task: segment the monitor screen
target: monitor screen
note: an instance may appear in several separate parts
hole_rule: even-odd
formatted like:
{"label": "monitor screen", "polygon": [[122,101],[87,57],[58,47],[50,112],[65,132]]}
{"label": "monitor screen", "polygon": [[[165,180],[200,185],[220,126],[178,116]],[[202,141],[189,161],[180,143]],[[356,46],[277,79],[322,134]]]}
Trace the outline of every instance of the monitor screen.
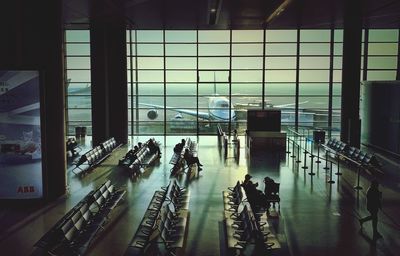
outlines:
{"label": "monitor screen", "polygon": [[41,138],[40,105],[40,82],[39,71],[31,70],[0,70],[0,199],[31,199],[43,197],[42,159]]}

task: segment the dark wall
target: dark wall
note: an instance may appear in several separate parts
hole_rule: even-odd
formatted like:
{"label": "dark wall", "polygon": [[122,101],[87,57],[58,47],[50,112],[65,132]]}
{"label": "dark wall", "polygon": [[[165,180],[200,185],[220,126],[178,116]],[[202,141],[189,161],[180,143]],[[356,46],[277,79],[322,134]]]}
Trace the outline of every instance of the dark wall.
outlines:
{"label": "dark wall", "polygon": [[375,147],[400,156],[400,81],[370,81],[362,83],[362,102],[361,106],[362,126],[362,143]]}
{"label": "dark wall", "polygon": [[42,158],[44,173],[44,191],[46,200],[52,200],[64,194],[66,186],[65,133],[64,101],[63,44],[62,13],[62,1],[46,0],[37,1],[23,0],[6,0],[1,2],[0,29],[1,36],[0,43],[0,68],[32,69],[41,71],[42,92],[43,100],[41,101],[42,113]]}

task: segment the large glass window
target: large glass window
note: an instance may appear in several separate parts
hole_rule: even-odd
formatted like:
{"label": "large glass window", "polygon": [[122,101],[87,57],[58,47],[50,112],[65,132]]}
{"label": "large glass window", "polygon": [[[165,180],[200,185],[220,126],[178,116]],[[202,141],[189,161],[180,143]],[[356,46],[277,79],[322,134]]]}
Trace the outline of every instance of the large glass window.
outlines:
{"label": "large glass window", "polygon": [[92,135],[91,100],[91,88],[90,65],[90,38],[88,30],[65,30],[66,41],[65,46],[66,51],[65,55],[66,65],[66,123],[67,135],[75,135],[75,127],[86,127],[86,131],[88,135]]}

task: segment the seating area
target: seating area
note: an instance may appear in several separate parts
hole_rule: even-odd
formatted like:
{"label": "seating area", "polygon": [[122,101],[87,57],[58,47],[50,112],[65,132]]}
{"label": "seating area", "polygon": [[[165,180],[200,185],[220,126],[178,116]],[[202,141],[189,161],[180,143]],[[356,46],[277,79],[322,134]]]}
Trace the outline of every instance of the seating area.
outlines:
{"label": "seating area", "polygon": [[121,144],[117,144],[117,143],[113,137],[101,143],[97,146],[83,154],[75,164],[75,168],[72,169],[72,172],[77,175],[82,175],[93,169],[96,166],[102,162],[111,155],[112,151],[121,146]]}
{"label": "seating area", "polygon": [[137,255],[177,255],[184,246],[188,222],[189,191],[185,188],[179,186],[175,180],[165,187],[160,190],[155,192],[143,217],[141,222],[124,255],[128,256]]}
{"label": "seating area", "polygon": [[[186,149],[188,149],[190,154],[195,157],[197,157],[198,153],[198,145],[194,140],[193,142],[190,138],[186,138],[185,140],[185,144],[182,149],[178,152],[174,152],[169,162],[169,163],[173,165],[171,169],[171,174],[174,175],[179,175],[183,173],[185,169],[186,162],[184,158],[184,154]],[[190,174],[195,173],[197,168],[197,164],[192,164],[189,169],[188,173]]]}
{"label": "seating area", "polygon": [[361,151],[360,149],[350,146],[343,142],[334,138],[329,139],[325,145],[323,145],[327,150],[333,153],[340,158],[350,165],[355,165],[364,167],[364,169],[372,170],[376,173],[382,174],[379,168],[379,163],[375,156],[369,153]]}
{"label": "seating area", "polygon": [[93,242],[101,231],[104,230],[106,225],[109,221],[111,212],[115,209],[119,202],[123,199],[126,192],[125,190],[116,189],[114,185],[112,185],[109,179],[98,188],[90,192],[66,214],[38,241],[33,245],[45,253],[52,255],[84,255]]}
{"label": "seating area", "polygon": [[266,253],[272,249],[277,249],[281,247],[279,242],[268,221],[268,217],[266,213],[254,213],[248,201],[246,194],[239,181],[238,181],[234,187],[230,187],[227,191],[223,191],[224,211],[224,217],[226,236],[227,245],[230,255],[243,255],[244,251],[246,251],[246,255],[250,255],[255,252],[260,253]]}
{"label": "seating area", "polygon": [[118,165],[124,167],[129,173],[132,178],[141,174],[145,171],[147,167],[153,164],[156,160],[160,158],[160,155],[157,153],[152,153],[149,147],[150,140],[152,140],[155,145],[159,146],[160,143],[151,138],[143,144],[137,146],[133,149],[129,150],[123,158],[119,160]]}

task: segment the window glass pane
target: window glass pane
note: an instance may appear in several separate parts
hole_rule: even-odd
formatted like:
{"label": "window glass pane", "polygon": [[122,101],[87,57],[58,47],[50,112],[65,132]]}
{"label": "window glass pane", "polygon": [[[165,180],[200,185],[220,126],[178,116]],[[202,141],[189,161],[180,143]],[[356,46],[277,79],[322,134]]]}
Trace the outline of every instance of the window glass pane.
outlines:
{"label": "window glass pane", "polygon": [[300,69],[329,69],[330,65],[330,58],[328,57],[300,57]]}
{"label": "window glass pane", "polygon": [[232,82],[262,82],[262,70],[258,71],[253,71],[247,70],[249,71],[234,70],[236,71],[232,71]]}
{"label": "window glass pane", "polygon": [[90,83],[75,83],[67,82],[67,94],[70,95],[91,95],[91,87]]}
{"label": "window glass pane", "polygon": [[163,31],[153,30],[138,30],[137,33],[137,42],[163,42]]}
{"label": "window glass pane", "polygon": [[330,42],[330,30],[301,30],[300,33],[300,42]]}
{"label": "window glass pane", "polygon": [[143,70],[139,70],[138,73],[138,81],[143,82],[163,82],[164,80],[164,71],[157,71]]}
{"label": "window glass pane", "polygon": [[266,57],[265,60],[265,68],[268,69],[296,69],[296,57]]}
{"label": "window glass pane", "polygon": [[396,43],[368,43],[368,55],[397,55],[398,51],[398,44]]}
{"label": "window glass pane", "polygon": [[233,44],[232,47],[232,55],[262,55],[263,53],[263,44]]}
{"label": "window glass pane", "polygon": [[70,69],[90,69],[90,58],[88,57],[66,57],[67,61],[67,68]]}
{"label": "window glass pane", "polygon": [[334,46],[334,55],[342,55],[343,53],[343,44],[341,43],[335,43]]}
{"label": "window glass pane", "polygon": [[196,56],[196,45],[194,44],[166,44],[166,55],[169,56]]}
{"label": "window glass pane", "polygon": [[232,42],[263,42],[263,30],[233,30],[232,33]]}
{"label": "window glass pane", "polygon": [[229,95],[229,84],[225,83],[202,83],[200,84],[199,85],[199,95],[215,95],[215,93],[219,95]]}
{"label": "window glass pane", "polygon": [[178,31],[166,30],[165,33],[165,41],[168,42],[196,42],[196,32],[195,30],[191,31]]}
{"label": "window glass pane", "polygon": [[212,70],[200,70],[199,73],[199,82],[229,82],[229,71],[225,70],[216,70],[218,71]]}
{"label": "window glass pane", "polygon": [[243,95],[261,95],[262,93],[262,84],[260,83],[247,83],[243,84],[239,83],[232,83],[232,95],[238,95],[236,94]]}
{"label": "window glass pane", "polygon": [[161,83],[138,83],[138,90],[137,94],[141,95],[139,97],[139,98],[143,96],[144,95],[150,95],[163,96],[164,92],[164,85]]}
{"label": "window glass pane", "polygon": [[266,55],[296,55],[297,53],[297,48],[296,44],[288,43],[283,43],[281,44],[267,44],[265,45]]}
{"label": "window glass pane", "polygon": [[196,90],[197,84],[195,83],[176,84],[173,83],[167,83],[166,88],[168,97],[170,95],[196,95]]}
{"label": "window glass pane", "polygon": [[336,69],[342,69],[342,57],[334,57],[333,60],[334,60],[334,64],[333,68]]}
{"label": "window glass pane", "polygon": [[91,81],[90,74],[90,70],[67,70],[67,79],[71,79],[70,82],[89,82]]}
{"label": "window glass pane", "polygon": [[330,53],[330,44],[316,43],[303,43],[301,44],[300,45],[300,55],[329,55]]}
{"label": "window glass pane", "polygon": [[333,82],[341,82],[342,80],[342,70],[334,70],[333,73]]}
{"label": "window glass pane", "polygon": [[90,109],[91,107],[91,96],[71,96],[71,95],[67,97],[68,103],[67,101],[68,107],[69,109],[76,108],[86,108]]}
{"label": "window glass pane", "polygon": [[[196,110],[196,98],[195,96],[191,96],[185,95],[187,96],[170,96],[166,98],[166,104],[168,107],[181,108],[193,110]],[[175,115],[177,113],[173,111],[172,111],[167,111],[170,112],[174,112]]]}
{"label": "window glass pane", "polygon": [[263,68],[262,57],[232,57],[232,69],[261,69]]}
{"label": "window glass pane", "polygon": [[229,69],[229,58],[227,57],[200,57],[199,60],[199,69]]}
{"label": "window glass pane", "polygon": [[368,71],[367,75],[367,79],[370,80],[395,80],[396,78],[396,71]]}
{"label": "window glass pane", "polygon": [[66,30],[66,42],[90,42],[90,34],[88,30]]}
{"label": "window glass pane", "polygon": [[266,70],[265,73],[265,80],[269,82],[295,82],[296,80],[296,71],[294,70]]}
{"label": "window glass pane", "polygon": [[335,29],[334,32],[334,42],[343,42],[343,30],[341,29]]}
{"label": "window glass pane", "polygon": [[280,96],[285,95],[285,96],[290,95],[295,95],[296,85],[295,83],[266,83],[265,88],[265,96],[267,97],[273,95],[277,96],[280,95]]}
{"label": "window glass pane", "polygon": [[369,42],[397,42],[398,40],[398,30],[396,29],[370,29],[369,32]]}
{"label": "window glass pane", "polygon": [[397,69],[397,57],[368,57],[368,69]]}
{"label": "window glass pane", "polygon": [[166,74],[167,83],[168,82],[196,82],[197,78],[197,72],[195,71],[168,71],[167,69]]}
{"label": "window glass pane", "polygon": [[138,69],[163,69],[164,67],[164,59],[161,57],[137,57],[138,67]]}
{"label": "window glass pane", "polygon": [[297,40],[297,31],[295,30],[267,30],[266,33],[266,41],[269,42],[296,42]]}
{"label": "window glass pane", "polygon": [[230,31],[228,30],[199,30],[199,42],[229,42],[230,40]]}
{"label": "window glass pane", "polygon": [[329,81],[329,70],[300,70],[299,78],[300,82],[325,82]]}
{"label": "window glass pane", "polygon": [[202,56],[218,56],[225,55],[229,56],[230,52],[230,48],[229,44],[199,44],[199,55]]}
{"label": "window glass pane", "polygon": [[328,96],[329,94],[329,84],[327,83],[314,83],[306,84],[308,83],[303,83],[299,85],[299,91],[300,95],[304,96],[307,95],[324,95]]}
{"label": "window glass pane", "polygon": [[137,55],[154,56],[161,56],[164,54],[163,51],[163,45],[161,44],[137,44]]}
{"label": "window glass pane", "polygon": [[197,65],[197,60],[196,58],[186,57],[181,58],[175,57],[167,57],[166,60],[166,68],[169,69],[196,69]]}
{"label": "window glass pane", "polygon": [[90,44],[66,44],[66,55],[70,56],[75,55],[85,55],[90,56]]}
{"label": "window glass pane", "polygon": [[91,119],[91,109],[74,109],[72,108],[68,110],[68,120],[71,121],[90,121]]}

